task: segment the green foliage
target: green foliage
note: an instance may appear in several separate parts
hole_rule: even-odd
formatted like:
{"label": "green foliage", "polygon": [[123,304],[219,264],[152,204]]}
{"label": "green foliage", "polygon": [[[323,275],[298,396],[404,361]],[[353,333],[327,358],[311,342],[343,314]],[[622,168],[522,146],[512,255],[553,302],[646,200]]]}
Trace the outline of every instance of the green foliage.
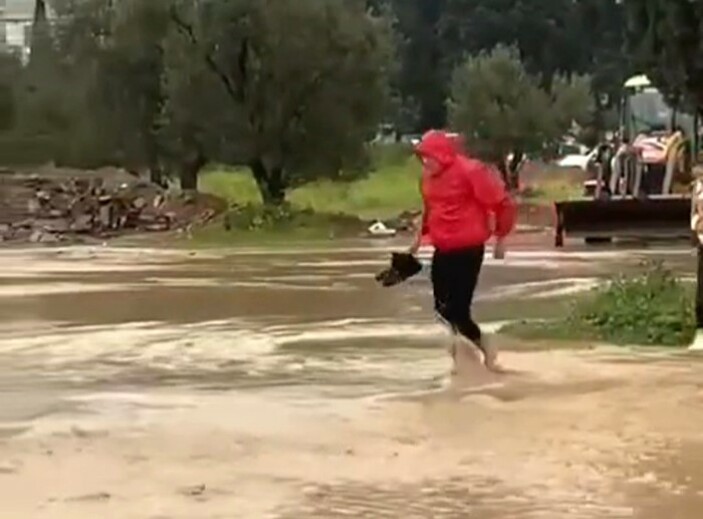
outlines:
{"label": "green foliage", "polygon": [[469,58],[455,70],[449,103],[450,125],[465,136],[467,145],[471,152],[499,164],[510,151],[532,152],[540,150],[561,137],[569,130],[574,122],[584,124],[590,119],[592,108],[592,97],[589,78],[574,76],[569,78],[558,76],[552,80],[551,92],[542,87],[538,78],[528,73],[520,59],[518,50],[513,47],[498,46],[494,49]]}
{"label": "green foliage", "polygon": [[538,323],[525,323],[509,327],[505,331],[527,338],[549,338],[567,340],[597,340],[615,344],[677,346],[688,344],[695,333],[695,322],[692,292],[660,263],[645,264],[644,273],[634,276],[621,276],[595,292],[592,296],[576,303],[565,319]]}
{"label": "green foliage", "polygon": [[[554,96],[547,102],[530,87],[524,97],[535,101],[530,109],[537,114],[541,103],[563,114],[586,92],[570,82],[562,99],[562,78],[582,74],[592,75],[594,94],[618,92],[626,69],[620,49],[623,8],[614,0],[354,0],[215,0],[201,3],[193,0],[50,0],[60,23],[38,25],[29,67],[22,71],[12,107],[7,89],[0,85],[0,127],[10,128],[24,149],[35,138],[39,157],[53,152],[56,162],[78,166],[119,165],[133,170],[174,171],[192,188],[199,168],[210,161],[249,167],[266,202],[279,203],[304,184],[322,178],[347,182],[375,164],[366,145],[382,120],[406,132],[446,125],[446,105],[453,69],[466,58],[501,44],[515,46],[530,82]],[[534,123],[518,126],[522,134],[535,127],[529,146],[534,148],[538,137],[551,132],[536,115]]]}
{"label": "green foliage", "polygon": [[50,27],[45,23],[35,29],[30,62],[21,75],[20,115],[15,132],[24,143],[37,139],[38,154],[43,155],[43,142],[50,140],[56,143],[53,159],[58,163],[81,167],[90,167],[114,164],[131,169],[158,169],[159,153],[153,129],[156,115],[160,112],[161,40],[165,34],[166,22],[164,7],[169,0],[155,0],[148,2],[126,0],[116,3],[109,0],[53,0],[52,5],[61,21]]}
{"label": "green foliage", "polygon": [[593,122],[596,130],[601,131],[617,127],[617,113],[624,81],[634,73],[631,57],[625,51],[625,11],[621,0],[582,0],[572,3],[571,20],[571,37],[577,44],[580,56],[575,72],[589,75],[592,79],[592,88],[595,95],[596,107],[595,117]]}
{"label": "green foliage", "polygon": [[581,35],[581,21],[575,15],[579,4],[594,3],[588,0],[579,2],[568,0],[531,0],[529,4],[518,0],[446,0],[445,12],[442,19],[441,32],[445,39],[444,46],[456,65],[462,60],[462,52],[478,53],[502,44],[514,45],[519,51],[530,73],[548,78],[560,72],[577,72],[582,65],[583,53],[593,49],[583,49],[577,37]]}
{"label": "green foliage", "polygon": [[53,136],[32,136],[30,137],[19,135],[15,132],[0,132],[0,165],[7,166],[17,166],[32,165],[48,163],[55,159],[61,153],[60,144]]}
{"label": "green foliage", "polygon": [[405,108],[404,113],[417,113],[415,131],[433,127],[442,127],[446,122],[444,101],[448,97],[451,72],[469,55],[475,55],[501,44],[516,46],[528,72],[543,79],[543,86],[548,86],[552,76],[578,74],[592,76],[595,98],[598,102],[595,124],[601,128],[605,123],[601,114],[617,105],[622,84],[628,72],[628,58],[622,51],[624,30],[623,7],[618,0],[374,0],[373,7],[392,6],[401,43],[399,53],[398,98]]}
{"label": "green foliage", "polygon": [[297,208],[284,204],[277,206],[263,206],[257,203],[233,207],[221,220],[203,228],[195,229],[187,246],[258,245],[273,246],[281,244],[287,247],[294,246],[298,243],[309,245],[312,240],[322,245],[334,238],[355,237],[364,232],[365,224],[357,218],[347,215],[321,213]]}
{"label": "green foliage", "polygon": [[19,60],[16,56],[9,54],[0,54],[0,132],[6,131],[14,127],[16,123],[17,111],[18,80],[21,69],[21,65]]}
{"label": "green foliage", "polygon": [[[357,218],[369,220],[377,218],[394,218],[404,211],[421,208],[421,202],[419,193],[420,165],[414,157],[401,153],[402,147],[393,145],[378,148],[372,153],[376,158],[373,172],[365,177],[349,182],[342,182],[323,179],[300,186],[291,190],[287,199],[295,211],[310,210],[322,214],[344,214]],[[262,202],[256,183],[248,170],[214,166],[203,172],[201,180],[202,191],[223,197],[231,204],[242,206],[251,205],[260,206]]]}
{"label": "green foliage", "polygon": [[[398,112],[401,126],[415,123],[415,130],[442,127],[446,120],[445,102],[451,67],[447,60],[439,30],[446,7],[446,0],[389,0],[397,20],[396,29],[400,36],[399,54],[400,68],[396,79],[401,108]],[[454,51],[464,52],[458,49]]]}
{"label": "green foliage", "polygon": [[235,0],[199,4],[189,9],[174,9],[171,13],[174,28],[168,43],[166,81],[169,102],[166,106],[166,125],[179,136],[191,135],[191,141],[219,161],[250,166],[265,203],[280,204],[285,198],[286,190],[322,176],[334,178],[353,169],[386,110],[388,75],[392,53],[388,29],[383,20],[369,16],[360,3],[311,0]]}
{"label": "green foliage", "polygon": [[590,77],[573,75],[569,77],[563,76],[555,76],[551,83],[551,107],[549,111],[553,121],[553,128],[559,133],[558,137],[571,128],[574,123],[580,126],[585,126],[590,122],[593,114],[593,103],[592,82]]}
{"label": "green foliage", "polygon": [[[28,147],[32,139],[37,139],[37,155],[44,156],[47,151],[43,144],[48,140],[59,142],[59,137],[71,134],[69,99],[72,90],[66,87],[62,68],[60,62],[60,50],[54,45],[53,36],[45,19],[38,19],[35,24],[33,30],[31,59],[28,65],[20,70],[16,77],[16,103],[17,111],[13,127],[7,139],[17,139],[19,147],[25,149],[20,155],[32,155]],[[52,147],[52,151],[59,149],[66,150],[62,142],[56,149]],[[37,13],[42,13],[41,3],[38,3]],[[13,154],[16,159],[18,154]]]}
{"label": "green foliage", "polygon": [[197,172],[210,160],[250,167],[266,203],[281,204],[288,189],[319,177],[346,178],[367,167],[366,145],[387,110],[388,78],[392,62],[393,44],[388,18],[369,16],[361,2],[338,2],[334,0],[241,0],[202,2],[187,0],[80,0],[56,0],[51,3],[62,21],[49,30],[45,23],[37,34],[35,49],[24,79],[29,93],[22,110],[26,117],[19,134],[26,138],[48,133],[61,143],[58,162],[78,166],[114,164],[133,170],[150,170],[157,178],[164,167],[178,173],[183,188],[197,188]]}
{"label": "green foliage", "polygon": [[699,110],[703,109],[703,90],[700,85],[703,81],[703,64],[699,61],[701,36],[703,35],[703,2],[699,0],[624,0],[627,19],[627,47],[640,71],[646,73],[657,87],[675,104],[685,104]]}

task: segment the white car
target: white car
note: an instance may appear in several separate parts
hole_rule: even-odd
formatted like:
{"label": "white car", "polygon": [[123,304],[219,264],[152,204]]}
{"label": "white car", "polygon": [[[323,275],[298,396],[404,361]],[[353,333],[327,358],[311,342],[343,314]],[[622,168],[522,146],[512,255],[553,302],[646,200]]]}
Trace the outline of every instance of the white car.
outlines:
{"label": "white car", "polygon": [[595,148],[586,154],[569,154],[557,160],[556,165],[560,167],[569,168],[577,168],[586,171],[590,162],[594,159],[597,152]]}

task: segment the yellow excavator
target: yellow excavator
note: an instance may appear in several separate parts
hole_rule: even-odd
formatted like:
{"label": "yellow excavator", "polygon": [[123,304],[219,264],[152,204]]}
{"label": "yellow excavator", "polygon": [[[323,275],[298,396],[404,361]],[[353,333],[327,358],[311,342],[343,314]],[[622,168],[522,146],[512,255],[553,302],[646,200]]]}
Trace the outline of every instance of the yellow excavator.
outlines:
{"label": "yellow excavator", "polygon": [[591,178],[584,183],[584,192],[582,198],[556,202],[555,207],[555,247],[563,247],[565,238],[582,238],[588,243],[606,242],[619,238],[653,239],[662,238],[690,238],[690,226],[692,167],[698,150],[699,138],[698,118],[669,106],[661,92],[654,87],[646,76],[639,75],[629,79],[625,84],[620,112],[620,127],[614,139],[599,145],[589,164]]}

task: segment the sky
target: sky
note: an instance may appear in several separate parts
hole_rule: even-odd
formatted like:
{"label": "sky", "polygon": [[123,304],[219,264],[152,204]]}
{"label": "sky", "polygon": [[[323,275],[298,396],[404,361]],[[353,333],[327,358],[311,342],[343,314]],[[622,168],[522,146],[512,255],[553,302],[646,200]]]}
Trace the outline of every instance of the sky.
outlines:
{"label": "sky", "polygon": [[7,16],[13,17],[18,16],[32,16],[34,8],[34,0],[6,0]]}

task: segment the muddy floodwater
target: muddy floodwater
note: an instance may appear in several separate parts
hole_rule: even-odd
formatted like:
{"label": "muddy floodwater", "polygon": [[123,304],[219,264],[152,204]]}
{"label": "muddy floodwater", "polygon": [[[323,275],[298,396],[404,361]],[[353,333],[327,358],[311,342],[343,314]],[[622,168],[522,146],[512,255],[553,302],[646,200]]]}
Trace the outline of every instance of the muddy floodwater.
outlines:
{"label": "muddy floodwater", "polygon": [[[683,352],[613,348],[547,349],[496,336],[508,373],[492,377],[469,365],[459,378],[450,378],[446,331],[432,319],[429,283],[424,275],[394,290],[376,287],[372,275],[385,265],[389,244],[354,242],[320,249],[209,251],[93,248],[3,250],[0,259],[0,517],[54,519],[418,518],[525,519],[700,519],[703,515],[703,360]],[[631,268],[644,259],[662,259],[686,276],[693,274],[693,259],[688,248],[564,250],[519,245],[504,263],[487,259],[476,311],[488,332],[515,318],[555,316],[574,298],[617,270]]]}

